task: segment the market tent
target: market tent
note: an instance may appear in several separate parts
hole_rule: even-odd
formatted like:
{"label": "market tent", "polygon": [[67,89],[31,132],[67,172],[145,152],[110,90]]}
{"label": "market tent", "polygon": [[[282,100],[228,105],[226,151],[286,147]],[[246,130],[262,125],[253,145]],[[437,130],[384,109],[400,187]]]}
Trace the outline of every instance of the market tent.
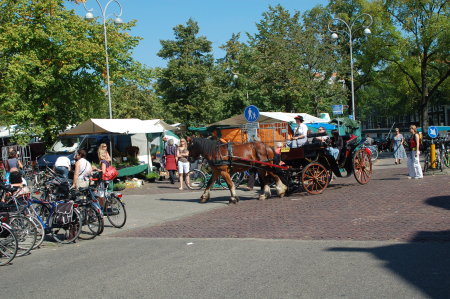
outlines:
{"label": "market tent", "polygon": [[162,132],[165,130],[173,130],[176,128],[171,126],[159,119],[150,120],[130,119],[90,119],[77,126],[60,134],[60,136],[81,135],[104,134],[132,134],[145,133]]}
{"label": "market tent", "polygon": [[[304,123],[322,123],[326,122],[325,120],[311,115],[306,113],[296,113],[274,112],[260,112],[260,116],[258,120],[259,124],[260,123],[294,122],[295,124],[295,119],[294,119],[297,115],[301,115],[304,119]],[[247,120],[245,119],[244,114],[240,114],[230,118],[208,125],[211,126],[234,126],[246,124]]]}
{"label": "market tent", "polygon": [[151,159],[149,159],[149,146],[147,136],[148,133],[162,133],[168,130],[173,130],[177,128],[171,126],[160,119],[147,120],[133,119],[89,119],[79,125],[60,134],[60,136],[91,135],[106,134],[110,134],[114,135],[119,134],[124,134],[131,135],[131,142],[133,146],[137,146],[139,149],[138,160],[151,165]]}

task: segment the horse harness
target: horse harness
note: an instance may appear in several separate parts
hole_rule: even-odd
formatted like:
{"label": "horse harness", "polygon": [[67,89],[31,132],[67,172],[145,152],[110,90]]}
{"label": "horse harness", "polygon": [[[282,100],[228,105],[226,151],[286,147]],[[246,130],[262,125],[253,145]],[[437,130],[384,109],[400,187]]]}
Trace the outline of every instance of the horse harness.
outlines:
{"label": "horse harness", "polygon": [[[225,144],[217,144],[217,151],[219,154],[221,159],[219,160],[207,160],[210,165],[214,166],[218,166],[225,165],[230,167],[231,168],[235,165],[244,166],[248,167],[249,166],[252,168],[261,168],[255,166],[256,163],[243,158],[242,157],[234,156],[233,151],[233,143],[229,142]],[[222,146],[227,146],[227,155],[223,156],[220,150],[221,145]],[[249,162],[245,163],[233,162],[233,158],[238,160],[247,161]],[[255,152],[258,157],[258,153],[256,150],[254,143],[251,144],[255,148]],[[261,162],[269,162],[273,161],[273,159],[271,160],[269,159]],[[268,158],[268,152],[266,147],[266,155]]]}

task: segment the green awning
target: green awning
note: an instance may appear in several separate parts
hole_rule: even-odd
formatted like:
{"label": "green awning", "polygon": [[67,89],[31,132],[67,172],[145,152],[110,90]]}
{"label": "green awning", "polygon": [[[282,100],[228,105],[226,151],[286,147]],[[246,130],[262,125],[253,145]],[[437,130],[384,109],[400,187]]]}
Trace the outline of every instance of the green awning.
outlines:
{"label": "green awning", "polygon": [[131,176],[148,170],[148,164],[143,164],[141,165],[140,165],[124,168],[118,170],[118,177],[129,176]]}

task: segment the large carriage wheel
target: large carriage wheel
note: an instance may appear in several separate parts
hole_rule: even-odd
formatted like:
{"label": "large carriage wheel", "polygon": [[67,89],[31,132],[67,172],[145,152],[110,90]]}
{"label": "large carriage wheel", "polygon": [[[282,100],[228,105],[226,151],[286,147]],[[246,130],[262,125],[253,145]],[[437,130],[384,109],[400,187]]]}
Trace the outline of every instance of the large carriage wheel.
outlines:
{"label": "large carriage wheel", "polygon": [[309,163],[303,170],[301,176],[301,182],[303,187],[308,193],[313,194],[320,194],[325,190],[328,185],[329,181],[328,172],[326,168],[322,164],[318,163]]}
{"label": "large carriage wheel", "polygon": [[369,155],[365,149],[360,149],[354,154],[353,161],[354,175],[357,182],[361,184],[365,184],[369,182],[371,178],[372,174],[372,163],[370,155]]}

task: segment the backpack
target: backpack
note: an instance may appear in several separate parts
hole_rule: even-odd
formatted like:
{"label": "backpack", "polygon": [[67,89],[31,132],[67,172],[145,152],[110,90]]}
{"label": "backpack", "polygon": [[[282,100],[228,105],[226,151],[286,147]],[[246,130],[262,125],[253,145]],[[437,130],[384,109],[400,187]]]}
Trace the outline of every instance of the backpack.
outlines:
{"label": "backpack", "polygon": [[60,224],[64,224],[64,225],[69,223],[72,221],[73,209],[73,205],[72,201],[67,203],[61,203],[57,204],[55,217],[56,223]]}

